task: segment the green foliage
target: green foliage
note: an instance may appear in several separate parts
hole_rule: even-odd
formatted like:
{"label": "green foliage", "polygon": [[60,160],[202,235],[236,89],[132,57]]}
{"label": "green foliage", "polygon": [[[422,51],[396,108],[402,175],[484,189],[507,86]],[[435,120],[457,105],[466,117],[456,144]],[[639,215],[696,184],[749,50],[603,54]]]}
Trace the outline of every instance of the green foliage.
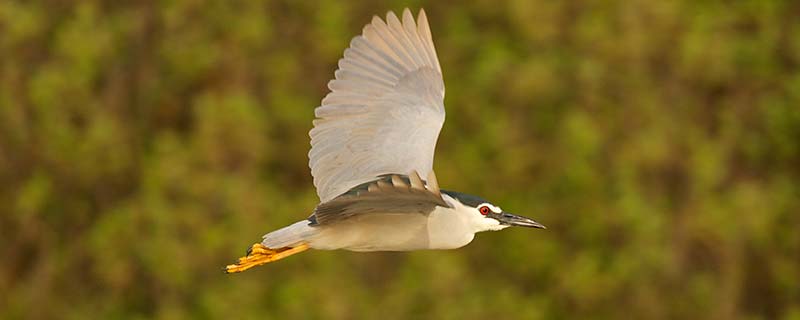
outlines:
{"label": "green foliage", "polygon": [[[0,318],[19,319],[252,319],[396,319],[419,318],[444,319],[800,319],[800,34],[797,1],[475,1],[468,5],[440,2],[361,3],[282,1],[174,1],[121,3],[102,1],[33,2],[0,1],[0,294]],[[453,251],[390,253],[310,252],[241,274],[225,276],[219,269],[240,255],[264,233],[305,217],[317,202],[306,162],[311,119],[344,48],[373,15],[408,6],[427,9],[447,85],[448,118],[438,143],[436,170],[443,187],[486,196],[510,211],[528,215],[550,227],[547,231],[517,230],[480,234],[472,245]]]}

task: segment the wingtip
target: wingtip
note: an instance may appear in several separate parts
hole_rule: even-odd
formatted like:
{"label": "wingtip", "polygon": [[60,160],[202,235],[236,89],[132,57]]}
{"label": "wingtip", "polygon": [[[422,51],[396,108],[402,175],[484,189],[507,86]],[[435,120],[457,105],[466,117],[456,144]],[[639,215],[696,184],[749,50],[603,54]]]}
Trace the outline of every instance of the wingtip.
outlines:
{"label": "wingtip", "polygon": [[380,24],[384,23],[383,19],[377,15],[373,15],[371,22],[369,25],[365,26],[365,28],[370,25]]}
{"label": "wingtip", "polygon": [[[386,18],[385,21],[387,21],[392,17],[397,20],[401,22],[400,17],[409,16],[413,18],[413,14],[410,8],[409,7],[405,7],[400,13],[400,15],[398,15],[393,11],[389,10],[386,14]],[[417,15],[417,21],[424,19],[427,19],[426,14],[424,8],[420,8],[420,9]],[[375,17],[376,18],[380,19],[381,18],[376,15],[372,17],[374,22]]]}
{"label": "wingtip", "polygon": [[391,20],[398,20],[397,16],[394,12],[395,11],[388,11],[386,15],[386,20],[387,22]]}
{"label": "wingtip", "polygon": [[403,26],[407,28],[414,29],[416,28],[416,22],[413,15],[409,9],[405,8],[402,13],[402,20]]}

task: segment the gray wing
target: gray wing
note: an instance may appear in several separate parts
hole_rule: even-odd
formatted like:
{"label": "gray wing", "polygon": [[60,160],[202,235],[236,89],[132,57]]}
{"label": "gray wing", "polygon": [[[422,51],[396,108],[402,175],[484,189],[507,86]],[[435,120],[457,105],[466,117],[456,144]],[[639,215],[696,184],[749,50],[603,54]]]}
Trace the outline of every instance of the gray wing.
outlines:
{"label": "gray wing", "polygon": [[372,214],[389,214],[393,213],[412,214],[428,214],[437,206],[448,206],[446,202],[442,199],[441,192],[436,181],[435,174],[431,173],[428,178],[427,187],[416,172],[412,171],[409,176],[387,175],[375,181],[363,184],[332,200],[318,205],[311,217],[312,225],[326,225],[347,219],[357,215]]}
{"label": "gray wing", "polygon": [[374,180],[381,175],[394,173],[407,174],[414,170],[426,177],[431,172],[435,145],[445,117],[443,101],[444,89],[440,67],[437,59],[425,13],[421,9],[416,24],[409,10],[405,8],[401,22],[392,11],[387,14],[386,23],[376,16],[363,30],[362,36],[354,37],[340,62],[334,78],[328,85],[330,92],[315,111],[314,127],[310,132],[312,148],[309,153],[309,164],[321,202],[326,202],[361,184]]}

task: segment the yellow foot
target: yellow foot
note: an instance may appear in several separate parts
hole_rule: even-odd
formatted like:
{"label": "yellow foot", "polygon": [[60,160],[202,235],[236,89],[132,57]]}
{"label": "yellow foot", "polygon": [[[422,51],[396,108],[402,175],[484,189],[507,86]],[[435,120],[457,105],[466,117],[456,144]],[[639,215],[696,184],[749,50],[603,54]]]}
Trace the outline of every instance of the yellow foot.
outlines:
{"label": "yellow foot", "polygon": [[310,247],[306,244],[301,244],[295,247],[287,247],[276,249],[272,249],[258,243],[251,246],[245,257],[241,257],[236,264],[227,265],[224,271],[227,273],[232,273],[241,272],[256,266],[279,260],[294,254],[302,252]]}

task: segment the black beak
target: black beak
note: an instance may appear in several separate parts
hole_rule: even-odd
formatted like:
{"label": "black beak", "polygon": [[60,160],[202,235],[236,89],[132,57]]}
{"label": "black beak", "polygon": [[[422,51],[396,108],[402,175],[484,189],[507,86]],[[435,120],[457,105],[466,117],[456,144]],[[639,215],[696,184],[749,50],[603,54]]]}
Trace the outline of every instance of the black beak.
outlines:
{"label": "black beak", "polygon": [[507,225],[514,226],[529,227],[533,228],[546,229],[545,226],[533,220],[526,217],[521,216],[506,212],[501,212],[503,213],[497,214],[496,219],[502,223]]}

